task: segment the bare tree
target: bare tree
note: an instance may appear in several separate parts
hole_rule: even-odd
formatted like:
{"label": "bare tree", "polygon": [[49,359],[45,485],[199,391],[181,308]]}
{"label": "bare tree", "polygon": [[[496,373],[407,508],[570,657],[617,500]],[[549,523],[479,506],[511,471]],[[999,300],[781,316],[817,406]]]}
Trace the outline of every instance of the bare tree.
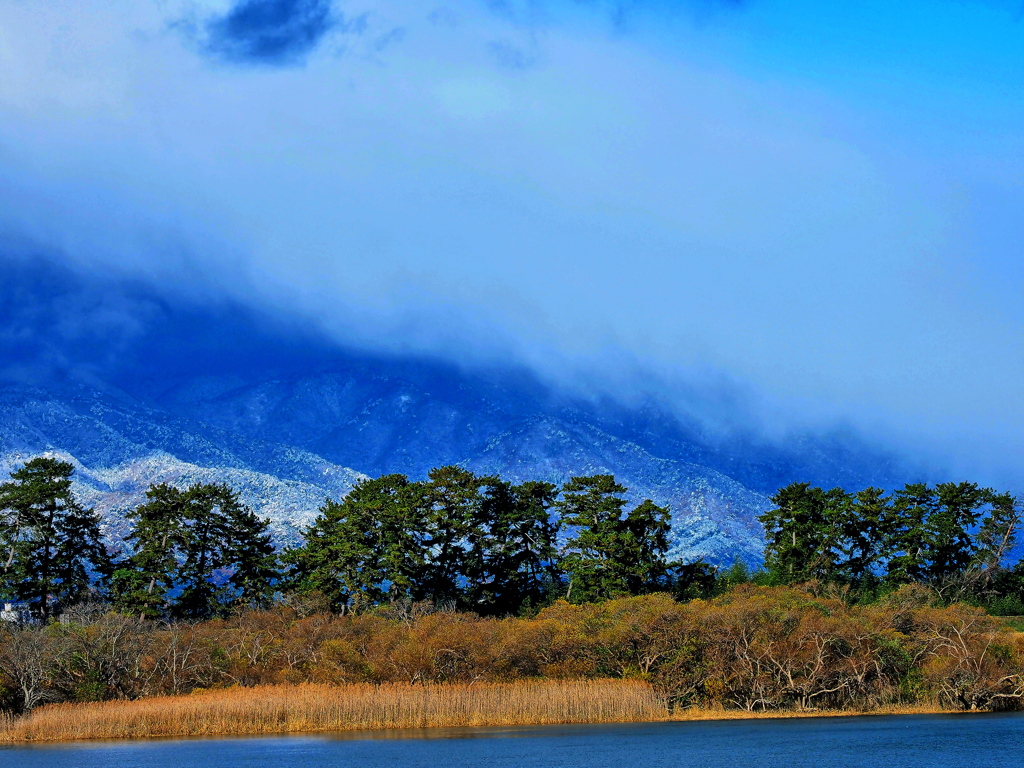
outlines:
{"label": "bare tree", "polygon": [[134,698],[141,694],[149,673],[146,662],[153,652],[155,644],[153,624],[137,616],[129,616],[107,611],[98,615],[85,611],[78,622],[73,611],[64,613],[59,631],[66,640],[70,652],[61,661],[61,684],[74,699]]}
{"label": "bare tree", "polygon": [[0,670],[16,685],[21,697],[22,707],[27,711],[56,697],[55,682],[63,661],[68,652],[68,645],[65,639],[54,635],[46,627],[34,626],[25,626],[0,630]]}

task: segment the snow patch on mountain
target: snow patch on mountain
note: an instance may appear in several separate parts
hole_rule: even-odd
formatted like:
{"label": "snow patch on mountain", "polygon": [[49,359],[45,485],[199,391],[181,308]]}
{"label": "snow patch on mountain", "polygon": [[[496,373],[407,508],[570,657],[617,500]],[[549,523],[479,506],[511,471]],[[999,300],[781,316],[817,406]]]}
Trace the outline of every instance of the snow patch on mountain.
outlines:
{"label": "snow patch on mountain", "polygon": [[73,480],[73,491],[83,504],[101,515],[101,532],[112,546],[121,547],[130,527],[124,513],[145,502],[145,491],[153,484],[165,483],[183,489],[193,484],[210,483],[225,483],[237,491],[242,502],[270,521],[270,530],[278,546],[294,545],[301,541],[301,532],[312,523],[319,508],[327,498],[338,499],[345,495],[356,481],[365,476],[338,468],[332,473],[325,473],[323,485],[279,478],[269,474],[236,468],[205,467],[183,461],[165,452],[156,451],[144,457],[109,467],[89,467],[65,451],[49,451],[30,453],[14,451],[0,455],[0,471],[5,475],[35,455],[46,455],[72,463],[76,470]]}

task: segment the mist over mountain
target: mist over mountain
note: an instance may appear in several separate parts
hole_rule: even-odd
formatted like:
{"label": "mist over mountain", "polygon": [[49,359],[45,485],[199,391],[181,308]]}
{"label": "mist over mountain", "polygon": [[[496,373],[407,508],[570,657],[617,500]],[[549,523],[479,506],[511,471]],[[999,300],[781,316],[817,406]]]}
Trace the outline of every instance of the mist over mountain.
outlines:
{"label": "mist over mountain", "polygon": [[[75,271],[51,259],[4,260],[0,322],[4,351],[0,380],[0,462],[6,470],[33,454],[49,451],[68,456],[78,465],[79,492],[105,515],[107,534],[119,539],[125,509],[138,502],[150,482],[224,481],[234,485],[258,512],[272,519],[279,543],[293,542],[325,497],[339,498],[362,476],[398,472],[420,479],[432,467],[453,463],[513,480],[542,479],[560,483],[575,475],[612,473],[629,488],[633,499],[651,498],[672,508],[674,555],[724,563],[738,556],[754,564],[761,555],[760,529],[756,520],[774,489],[793,480],[852,487],[906,481],[904,464],[849,433],[794,434],[784,439],[764,437],[755,427],[714,427],[654,390],[617,399],[614,392],[556,385],[515,364],[458,363],[455,349],[449,359],[376,352],[339,343],[298,318],[231,302],[192,298],[139,281]],[[742,413],[725,420],[736,424]]]}
{"label": "mist over mountain", "polygon": [[291,537],[322,496],[343,494],[354,477],[394,470],[417,475],[450,460],[514,478],[612,471],[637,494],[672,504],[679,553],[757,557],[757,515],[771,491],[792,480],[852,487],[963,479],[1019,494],[1024,486],[1017,459],[1024,449],[1022,258],[1024,141],[1018,89],[1024,49],[1013,3],[615,2],[448,2],[435,9],[407,0],[173,0],[79,3],[7,3],[0,25],[0,371],[5,407],[0,436],[8,457],[49,449],[73,456],[104,509],[132,503],[146,478],[233,472],[253,505],[282,519],[279,539]]}

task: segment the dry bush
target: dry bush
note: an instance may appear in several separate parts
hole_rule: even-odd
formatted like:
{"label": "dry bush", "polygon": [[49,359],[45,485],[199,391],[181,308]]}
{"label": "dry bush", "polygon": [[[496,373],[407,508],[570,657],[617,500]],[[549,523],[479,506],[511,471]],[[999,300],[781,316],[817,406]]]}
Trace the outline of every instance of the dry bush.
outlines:
{"label": "dry bush", "polygon": [[108,613],[85,623],[45,628],[3,629],[11,639],[0,643],[0,683],[29,709],[46,701],[131,698],[188,693],[198,688],[312,683],[333,686],[357,684],[482,684],[545,678],[554,680],[633,679],[649,682],[670,712],[690,707],[753,712],[859,710],[927,705],[967,709],[1017,709],[1024,698],[1024,640],[981,612],[964,606],[937,607],[933,591],[907,586],[873,607],[850,606],[844,595],[814,585],[798,588],[741,585],[715,600],[680,603],[662,594],[580,605],[559,601],[532,618],[483,618],[423,604],[398,604],[362,614],[309,613],[290,604],[197,624],[159,625]]}
{"label": "dry bush", "polygon": [[155,650],[155,626],[138,617],[94,610],[69,616],[59,625],[54,625],[51,633],[59,635],[68,651],[61,656],[58,683],[66,698],[81,701],[91,701],[115,698],[133,698],[143,694],[147,689],[150,675],[147,662]]}
{"label": "dry bush", "polygon": [[923,659],[922,670],[923,678],[944,704],[960,709],[1018,709],[1024,696],[1024,645],[1016,635],[978,609],[960,605],[944,609],[923,608],[915,612],[914,621],[918,628],[913,639]]}
{"label": "dry bush", "polygon": [[59,680],[62,666],[69,653],[68,643],[62,638],[54,634],[49,627],[24,626],[20,627],[0,628],[0,672],[8,680],[20,699],[20,707],[29,711],[42,703],[60,698]]}
{"label": "dry bush", "polygon": [[[976,610],[963,607],[933,608],[924,595],[904,593],[889,604],[868,608],[849,607],[842,599],[818,597],[796,589],[743,586],[712,602],[693,601],[682,608],[671,650],[655,668],[654,681],[670,705],[732,707],[753,711],[776,709],[866,709],[906,704],[936,698],[952,708],[1019,707],[1021,655],[1009,649],[993,622]],[[917,688],[908,688],[908,680],[917,680]]]}

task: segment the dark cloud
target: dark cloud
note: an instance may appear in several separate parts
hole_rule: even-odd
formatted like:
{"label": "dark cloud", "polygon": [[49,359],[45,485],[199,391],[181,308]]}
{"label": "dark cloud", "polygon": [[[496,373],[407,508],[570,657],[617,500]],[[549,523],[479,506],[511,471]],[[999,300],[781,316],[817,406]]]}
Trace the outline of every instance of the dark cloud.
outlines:
{"label": "dark cloud", "polygon": [[333,13],[331,0],[240,0],[226,15],[208,21],[206,26],[207,38],[205,47],[207,52],[219,58],[237,63],[279,66],[300,63],[318,46],[332,29],[339,28],[358,32],[359,25],[347,23],[341,15]]}
{"label": "dark cloud", "polygon": [[[205,368],[236,365],[241,360],[248,362],[269,354],[286,361],[295,349],[305,354],[315,338],[318,351],[329,343],[311,331],[221,297],[185,296],[173,286],[154,285],[148,280],[73,265],[64,259],[41,252],[14,255],[6,254],[0,241],[0,346],[3,350],[2,362],[18,368],[45,368],[47,372],[73,376],[86,372],[108,379],[136,375],[149,369],[164,373],[194,366]],[[9,366],[0,365],[0,380],[4,379]]]}

